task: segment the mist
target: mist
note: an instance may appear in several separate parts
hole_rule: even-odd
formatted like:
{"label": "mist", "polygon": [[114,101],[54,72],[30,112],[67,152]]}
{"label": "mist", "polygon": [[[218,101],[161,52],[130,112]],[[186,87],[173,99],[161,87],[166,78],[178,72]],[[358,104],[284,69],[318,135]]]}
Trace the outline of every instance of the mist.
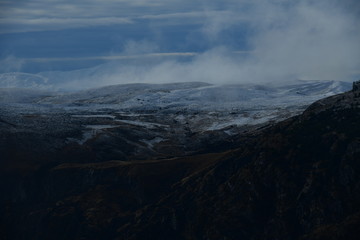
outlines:
{"label": "mist", "polygon": [[[282,0],[278,1],[259,1],[255,3],[246,1],[228,3],[228,8],[220,11],[214,11],[203,8],[201,26],[198,30],[203,38],[197,38],[198,35],[189,34],[186,41],[199,45],[203,44],[209,46],[205,51],[196,52],[169,52],[160,44],[161,34],[156,39],[129,40],[122,44],[121,51],[113,51],[106,57],[97,57],[106,61],[102,64],[91,68],[70,71],[38,73],[47,78],[49,86],[59,89],[75,90],[116,84],[135,83],[164,83],[198,81],[216,84],[266,83],[299,80],[333,80],[352,81],[360,77],[360,40],[359,12],[352,10],[357,4],[351,6],[352,1],[303,1],[297,2]],[[242,32],[241,39],[232,38],[230,42],[243,41],[246,47],[240,49],[234,44],[229,44],[226,33],[230,30]],[[12,68],[19,68],[22,60],[11,57],[4,66],[12,70],[8,63],[14,62],[18,65]],[[95,60],[91,57],[80,59],[84,61]],[[47,59],[55,63],[62,59]]]}

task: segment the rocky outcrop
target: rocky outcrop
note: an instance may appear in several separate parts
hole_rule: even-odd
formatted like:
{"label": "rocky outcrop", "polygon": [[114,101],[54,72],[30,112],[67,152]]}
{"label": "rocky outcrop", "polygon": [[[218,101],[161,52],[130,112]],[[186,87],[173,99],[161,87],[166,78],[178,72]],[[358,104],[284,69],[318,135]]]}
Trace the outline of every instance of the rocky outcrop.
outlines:
{"label": "rocky outcrop", "polygon": [[360,89],[360,80],[353,82],[352,92],[353,91],[359,91]]}

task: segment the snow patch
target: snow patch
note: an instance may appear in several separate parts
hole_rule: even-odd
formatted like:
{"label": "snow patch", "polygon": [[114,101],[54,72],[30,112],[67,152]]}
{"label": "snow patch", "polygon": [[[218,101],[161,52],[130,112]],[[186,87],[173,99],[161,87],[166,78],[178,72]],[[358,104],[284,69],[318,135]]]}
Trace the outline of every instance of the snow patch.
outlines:
{"label": "snow patch", "polygon": [[151,129],[152,128],[168,128],[169,126],[167,125],[155,123],[147,122],[136,121],[128,120],[114,120],[117,122],[133,125],[138,126],[149,128]]}
{"label": "snow patch", "polygon": [[98,115],[95,114],[91,115],[73,115],[70,117],[81,118],[106,118],[115,119],[115,116],[111,115],[101,114]]}
{"label": "snow patch", "polygon": [[117,125],[86,125],[85,128],[90,130],[83,131],[82,137],[81,139],[71,138],[67,138],[67,141],[74,142],[78,143],[78,144],[82,145],[89,140],[93,138],[104,130],[107,129],[118,127]]}
{"label": "snow patch", "polygon": [[144,139],[143,139],[139,141],[145,143],[148,147],[152,149],[154,146],[155,145],[166,140],[166,139],[160,137],[156,137],[150,140]]}

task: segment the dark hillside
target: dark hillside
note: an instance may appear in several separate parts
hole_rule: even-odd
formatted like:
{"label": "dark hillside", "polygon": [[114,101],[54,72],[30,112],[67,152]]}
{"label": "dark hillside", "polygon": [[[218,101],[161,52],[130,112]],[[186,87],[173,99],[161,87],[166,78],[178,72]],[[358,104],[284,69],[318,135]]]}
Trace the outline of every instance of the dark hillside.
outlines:
{"label": "dark hillside", "polygon": [[75,161],[58,160],[49,164],[31,158],[27,165],[35,164],[34,169],[23,172],[13,164],[11,169],[1,170],[2,190],[0,214],[2,239],[215,239],[360,239],[360,92],[354,91],[331,97],[314,103],[303,114],[270,127],[238,135],[235,139],[225,140],[217,152],[210,148],[208,153],[179,157],[138,161],[109,161],[96,163],[82,159]]}

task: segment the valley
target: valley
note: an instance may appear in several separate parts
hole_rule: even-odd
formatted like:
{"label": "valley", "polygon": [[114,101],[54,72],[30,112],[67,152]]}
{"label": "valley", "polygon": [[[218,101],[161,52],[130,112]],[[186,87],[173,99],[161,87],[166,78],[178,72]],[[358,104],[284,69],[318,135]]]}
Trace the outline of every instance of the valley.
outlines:
{"label": "valley", "polygon": [[256,86],[212,86],[202,83],[193,83],[162,85],[121,85],[75,93],[22,94],[28,90],[1,89],[12,93],[1,101],[0,115],[1,191],[1,233],[4,239],[240,239],[331,239],[328,234],[350,240],[359,235],[359,163],[359,91],[342,92],[350,88],[351,84],[321,81],[273,88]]}

